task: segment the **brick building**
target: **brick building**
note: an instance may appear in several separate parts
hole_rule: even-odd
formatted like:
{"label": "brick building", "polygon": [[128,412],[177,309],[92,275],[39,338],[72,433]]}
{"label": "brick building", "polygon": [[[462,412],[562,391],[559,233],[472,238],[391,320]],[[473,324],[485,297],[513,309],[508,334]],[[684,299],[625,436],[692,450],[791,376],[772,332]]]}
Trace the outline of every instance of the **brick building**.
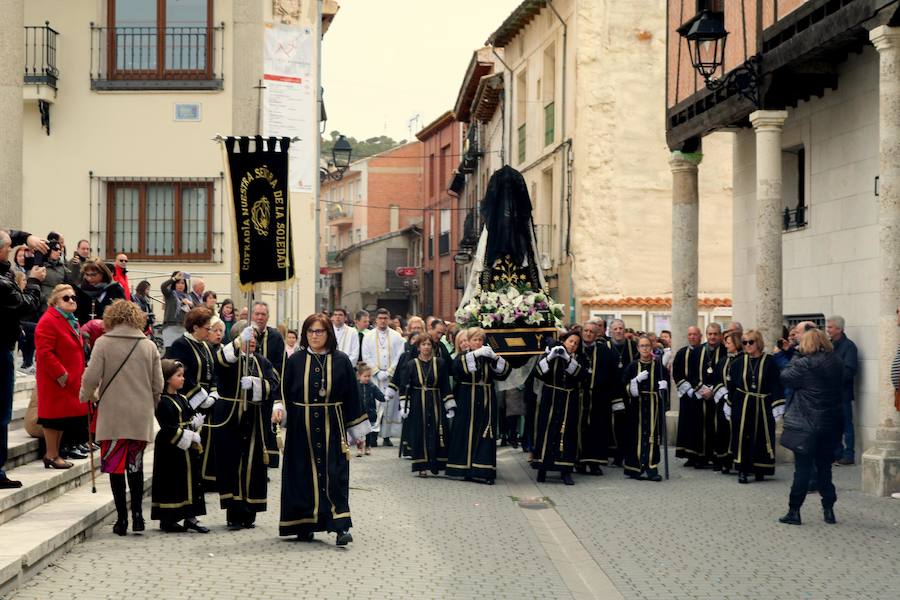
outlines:
{"label": "brick building", "polygon": [[[323,182],[321,193],[321,210],[327,215],[322,221],[321,250],[326,258],[322,282],[327,308],[344,305],[343,292],[344,288],[359,289],[359,282],[347,282],[340,254],[358,247],[362,253],[387,251],[391,256],[381,257],[375,262],[385,262],[387,271],[400,266],[417,266],[416,257],[408,253],[403,254],[396,248],[388,251],[380,245],[365,244],[365,242],[422,224],[422,213],[419,196],[423,169],[421,162],[423,143],[411,142],[353,163],[340,181]],[[385,274],[384,281],[367,283],[368,297],[365,305],[344,306],[351,311],[376,308],[378,295],[372,286],[382,287],[384,292],[401,292],[404,297],[416,291],[416,280],[396,281]],[[400,312],[398,307],[407,304],[394,302],[395,310]],[[367,259],[364,255],[361,259],[364,265]]]}
{"label": "brick building", "polygon": [[452,111],[447,111],[416,134],[421,143],[422,185],[420,195],[420,206],[423,212],[423,251],[421,277],[420,305],[424,314],[432,314],[446,320],[452,320],[463,291],[456,281],[454,257],[461,234],[458,220],[455,216],[457,204],[447,191],[461,153],[461,124],[456,120]]}

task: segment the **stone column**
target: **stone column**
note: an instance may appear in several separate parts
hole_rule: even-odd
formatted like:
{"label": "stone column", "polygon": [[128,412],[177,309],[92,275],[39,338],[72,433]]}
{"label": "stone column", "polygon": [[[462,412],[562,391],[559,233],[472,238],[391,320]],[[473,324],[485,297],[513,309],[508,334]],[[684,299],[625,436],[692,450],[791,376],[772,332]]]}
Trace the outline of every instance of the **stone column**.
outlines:
{"label": "stone column", "polygon": [[[698,166],[702,159],[702,154],[674,151],[671,156],[669,163],[673,179],[672,202],[672,308],[671,328],[673,339],[673,348],[677,349],[686,343],[687,328],[697,324],[698,296],[698,212],[699,202],[698,179]],[[679,401],[676,393],[671,394],[671,410],[669,416],[669,427],[671,432],[675,431]]]}
{"label": "stone column", "polygon": [[862,459],[862,487],[865,492],[883,497],[900,490],[900,430],[893,400],[893,389],[889,379],[891,364],[898,343],[898,330],[895,313],[900,301],[900,27],[881,26],[870,31],[870,39],[879,53],[879,194],[877,198],[880,252],[879,350],[877,426],[874,446],[866,450]]}
{"label": "stone column", "polygon": [[23,83],[25,59],[24,32],[24,0],[0,0],[0,43],[0,108],[0,112],[3,116],[3,141],[0,145],[0,188],[3,192],[0,196],[0,228],[22,228],[23,117]]}
{"label": "stone column", "polygon": [[766,346],[770,347],[781,336],[783,323],[782,266],[782,217],[783,209],[782,186],[782,128],[787,116],[787,111],[759,110],[750,114],[750,120],[756,134],[756,165],[757,241],[756,264],[756,318],[755,327],[762,333]]}

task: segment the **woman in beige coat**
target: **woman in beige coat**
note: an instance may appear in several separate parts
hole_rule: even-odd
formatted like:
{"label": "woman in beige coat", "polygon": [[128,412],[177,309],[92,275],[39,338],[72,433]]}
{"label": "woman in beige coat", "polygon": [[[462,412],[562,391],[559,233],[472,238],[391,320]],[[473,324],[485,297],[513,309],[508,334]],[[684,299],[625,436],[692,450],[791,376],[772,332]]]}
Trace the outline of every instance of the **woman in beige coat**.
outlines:
{"label": "woman in beige coat", "polygon": [[118,518],[112,531],[120,536],[127,533],[126,475],[131,493],[133,530],[137,532],[145,529],[141,506],[143,495],[143,450],[153,438],[154,411],[164,386],[159,355],[155,344],[144,336],[145,317],[136,304],[126,301],[116,301],[104,311],[103,319],[106,332],[94,345],[90,361],[83,377],[80,397],[82,402],[97,402],[96,438],[101,445],[101,471],[109,474]]}

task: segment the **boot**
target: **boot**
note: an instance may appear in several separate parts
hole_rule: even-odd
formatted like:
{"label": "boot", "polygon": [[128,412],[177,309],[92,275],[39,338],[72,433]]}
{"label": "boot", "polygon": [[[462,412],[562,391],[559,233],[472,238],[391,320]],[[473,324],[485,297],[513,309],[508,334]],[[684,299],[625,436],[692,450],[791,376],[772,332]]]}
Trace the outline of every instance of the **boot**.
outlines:
{"label": "boot", "polygon": [[836,518],[832,507],[823,507],[823,514],[824,522],[828,524],[836,524]]}
{"label": "boot", "polygon": [[574,485],[574,481],[570,472],[563,472],[561,478],[564,484],[569,486]]}
{"label": "boot", "polygon": [[110,486],[113,493],[114,502],[117,514],[117,520],[113,527],[113,532],[120,536],[126,535],[128,526],[127,513],[126,485],[125,476],[121,474],[110,474]]}
{"label": "boot", "polygon": [[142,504],[144,488],[144,482],[143,471],[132,473],[128,473],[127,478],[131,496],[132,528],[134,532],[140,532],[145,530],[145,523],[142,514]]}
{"label": "boot", "polygon": [[786,524],[797,525],[801,525],[800,509],[798,508],[790,507],[788,513],[779,519],[779,522]]}
{"label": "boot", "polygon": [[545,482],[546,480],[546,470],[542,469],[539,469],[538,472],[536,480],[541,483]]}

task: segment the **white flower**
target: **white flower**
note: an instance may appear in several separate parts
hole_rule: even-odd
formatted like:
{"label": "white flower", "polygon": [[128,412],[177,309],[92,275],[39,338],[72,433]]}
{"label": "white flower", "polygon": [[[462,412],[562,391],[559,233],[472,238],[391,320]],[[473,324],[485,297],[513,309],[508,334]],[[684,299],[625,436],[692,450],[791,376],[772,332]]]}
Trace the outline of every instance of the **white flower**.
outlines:
{"label": "white flower", "polygon": [[490,315],[482,315],[480,322],[482,326],[483,327],[487,328],[488,326],[489,328],[492,323],[492,319]]}
{"label": "white flower", "polygon": [[507,295],[509,299],[514,299],[520,296],[520,294],[518,290],[514,287],[510,286],[507,291]]}

